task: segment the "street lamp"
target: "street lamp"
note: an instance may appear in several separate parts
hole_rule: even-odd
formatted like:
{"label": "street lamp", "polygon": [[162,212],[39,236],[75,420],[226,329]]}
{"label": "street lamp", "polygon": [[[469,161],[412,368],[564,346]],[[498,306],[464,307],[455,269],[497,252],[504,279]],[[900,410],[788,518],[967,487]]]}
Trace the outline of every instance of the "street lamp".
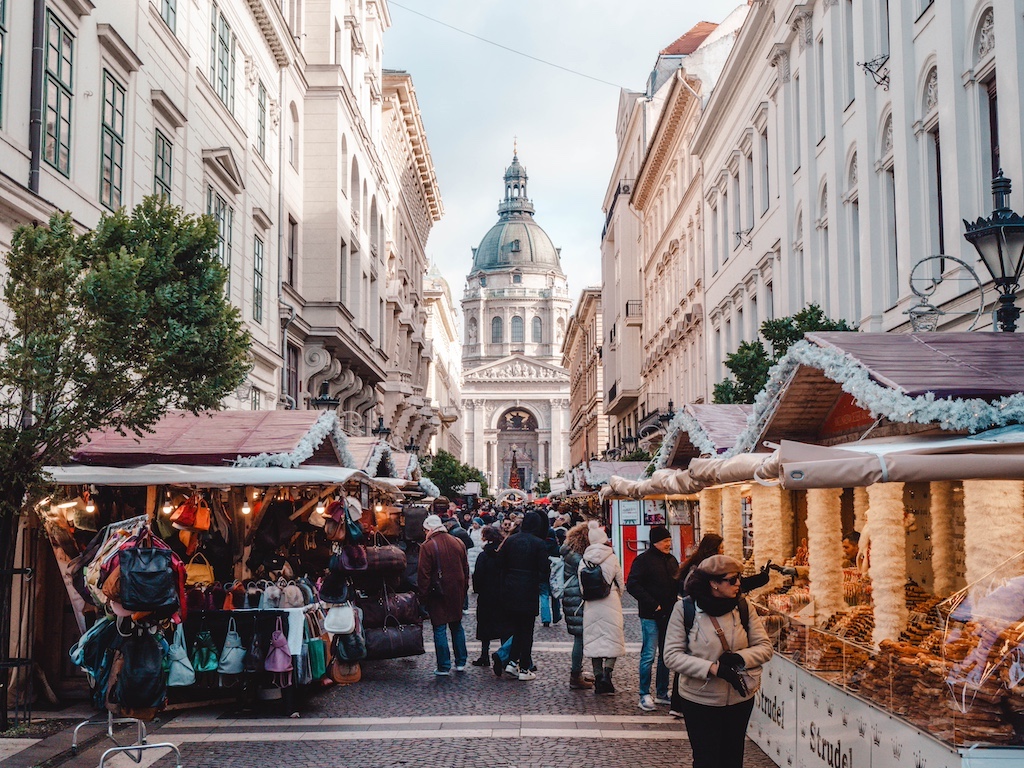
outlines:
{"label": "street lamp", "polygon": [[377,427],[371,429],[371,434],[381,440],[387,440],[391,433],[391,430],[384,425],[384,421],[382,416],[378,416],[378,423]]}
{"label": "street lamp", "polygon": [[667,426],[672,420],[675,414],[673,401],[670,399],[668,402],[667,411],[659,414],[658,418],[662,425]]}
{"label": "street lamp", "polygon": [[405,452],[407,453],[414,454],[418,453],[419,449],[419,445],[413,442],[409,442],[405,447]]}
{"label": "street lamp", "polygon": [[310,399],[310,404],[317,410],[334,410],[341,404],[339,399],[331,396],[329,390],[329,382],[325,381],[321,383],[317,396]]}
{"label": "street lamp", "polygon": [[974,246],[992,277],[999,293],[999,306],[996,312],[996,319],[1002,331],[1014,333],[1021,310],[1014,305],[1016,290],[1019,284],[1024,263],[1024,219],[1009,208],[1007,204],[1012,182],[1000,171],[992,182],[993,203],[994,209],[989,218],[980,218],[974,223],[964,220],[966,231],[964,237]]}
{"label": "street lamp", "polygon": [[627,449],[631,449],[637,442],[637,438],[634,437],[630,429],[622,440]]}

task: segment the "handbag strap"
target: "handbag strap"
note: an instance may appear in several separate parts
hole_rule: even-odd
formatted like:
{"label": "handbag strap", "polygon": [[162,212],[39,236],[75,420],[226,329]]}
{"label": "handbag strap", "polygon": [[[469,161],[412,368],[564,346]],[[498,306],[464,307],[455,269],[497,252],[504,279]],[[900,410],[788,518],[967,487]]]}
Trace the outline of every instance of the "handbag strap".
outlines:
{"label": "handbag strap", "polygon": [[434,543],[435,555],[436,555],[435,568],[439,582],[442,577],[442,572],[440,562],[439,547],[435,538],[432,543]]}
{"label": "handbag strap", "polygon": [[188,564],[190,565],[198,559],[196,558],[202,558],[202,559],[208,567],[210,563],[208,559],[201,551],[198,551],[189,559]]}
{"label": "handbag strap", "polygon": [[732,651],[725,637],[724,632],[719,623],[716,617],[708,615],[714,627],[720,641],[726,653]]}
{"label": "handbag strap", "polygon": [[229,618],[227,631],[229,634],[233,632],[237,633],[237,628],[236,623],[234,617]]}

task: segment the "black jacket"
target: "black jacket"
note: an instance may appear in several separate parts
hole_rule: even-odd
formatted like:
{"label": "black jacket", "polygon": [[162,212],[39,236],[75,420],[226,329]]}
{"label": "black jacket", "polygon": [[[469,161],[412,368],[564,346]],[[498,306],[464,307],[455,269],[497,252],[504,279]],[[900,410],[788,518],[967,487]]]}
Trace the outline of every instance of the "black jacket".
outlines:
{"label": "black jacket", "polygon": [[456,522],[448,531],[448,533],[458,539],[463,543],[467,550],[472,549],[475,545],[469,533]]}
{"label": "black jacket", "polygon": [[540,583],[548,581],[550,574],[550,565],[547,541],[530,532],[536,527],[527,525],[525,521],[523,529],[507,538],[498,549],[499,562],[501,573],[501,596],[502,604],[506,610],[529,614],[536,616],[539,612]]}
{"label": "black jacket", "polygon": [[497,546],[493,543],[487,543],[477,557],[472,578],[473,589],[478,596],[477,605],[477,621],[476,625],[477,639],[482,641],[505,640],[510,634],[507,628],[501,598],[501,574],[499,568]]}
{"label": "black jacket", "polygon": [[676,602],[677,588],[676,573],[678,569],[678,562],[672,554],[662,552],[655,547],[651,547],[636,558],[632,564],[626,586],[627,591],[638,600],[640,618],[667,621]]}

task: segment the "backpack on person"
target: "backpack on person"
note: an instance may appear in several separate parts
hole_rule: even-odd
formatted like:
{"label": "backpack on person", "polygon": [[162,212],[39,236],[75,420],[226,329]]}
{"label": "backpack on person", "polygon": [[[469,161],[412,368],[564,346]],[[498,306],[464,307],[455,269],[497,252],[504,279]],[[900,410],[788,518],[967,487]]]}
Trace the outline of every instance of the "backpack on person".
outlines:
{"label": "backpack on person", "polygon": [[[695,620],[696,608],[694,598],[688,595],[682,598],[682,605],[684,618],[685,636],[687,640]],[[743,596],[739,596],[737,607],[739,611],[742,624],[745,631],[749,632],[749,604]]]}
{"label": "backpack on person", "polygon": [[603,570],[599,563],[593,563],[587,560],[583,560],[579,573],[579,580],[582,597],[584,601],[599,600],[608,597],[611,591],[611,584],[605,580]]}

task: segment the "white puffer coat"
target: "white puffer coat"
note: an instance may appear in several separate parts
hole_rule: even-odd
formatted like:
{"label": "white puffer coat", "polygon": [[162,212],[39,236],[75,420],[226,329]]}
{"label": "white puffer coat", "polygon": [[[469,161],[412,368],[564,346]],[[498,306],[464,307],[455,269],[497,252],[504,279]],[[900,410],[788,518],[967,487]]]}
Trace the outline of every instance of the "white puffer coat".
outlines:
{"label": "white puffer coat", "polygon": [[605,544],[590,544],[585,551],[578,570],[578,574],[587,562],[600,565],[606,582],[611,584],[610,594],[603,599],[585,601],[583,616],[583,629],[584,655],[589,658],[616,658],[625,655],[624,624],[621,601],[623,586],[622,572],[613,550]]}

